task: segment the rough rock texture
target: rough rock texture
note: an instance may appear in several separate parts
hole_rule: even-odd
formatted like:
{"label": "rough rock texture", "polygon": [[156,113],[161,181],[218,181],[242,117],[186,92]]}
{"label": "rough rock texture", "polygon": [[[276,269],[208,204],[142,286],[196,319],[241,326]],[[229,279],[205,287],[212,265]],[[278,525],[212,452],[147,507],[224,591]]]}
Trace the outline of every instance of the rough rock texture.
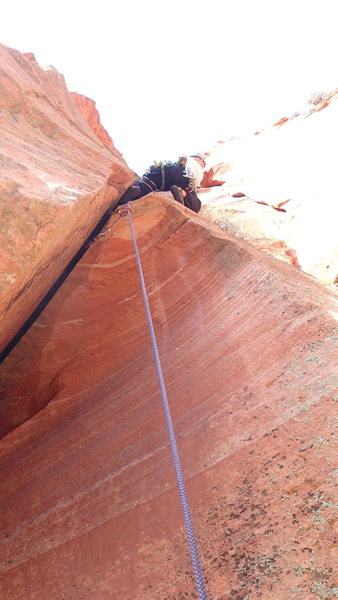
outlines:
{"label": "rough rock texture", "polygon": [[32,54],[24,54],[0,45],[0,192],[1,196],[0,265],[0,310],[1,314],[0,351],[18,330],[89,234],[109,205],[118,199],[125,189],[136,177],[114,147],[108,135],[101,126],[90,100],[71,96],[66,88],[63,76],[51,67],[44,69],[39,67]]}
{"label": "rough rock texture", "polygon": [[209,218],[224,230],[239,238],[251,243],[255,247],[266,252],[271,255],[298,267],[300,266],[297,257],[296,251],[288,246],[280,237],[281,224],[286,226],[289,221],[289,215],[283,210],[277,210],[265,203],[254,201],[242,193],[230,194],[225,185],[221,188],[213,188],[200,190],[199,195],[202,201],[202,214]]}
{"label": "rough rock texture", "polygon": [[91,99],[83,95],[73,92],[72,91],[71,96],[82,115],[85,119],[90,127],[94,132],[99,139],[112,150],[116,153],[113,143],[107,131],[103,127],[100,121],[100,117],[98,112],[96,108],[95,102]]}
{"label": "rough rock texture", "polygon": [[[334,296],[298,270],[255,250],[165,197],[151,195],[133,204],[132,210],[182,461],[210,597],[214,600],[270,599],[280,600],[333,598],[338,593],[334,572],[334,413],[337,389],[337,325]],[[42,315],[3,364],[4,414],[25,418],[48,402],[47,406],[1,440],[0,451],[1,569],[0,582],[5,600],[29,599],[68,600],[175,600],[195,597],[184,537],[183,526],[148,337],[127,219],[114,214],[105,230],[82,259]]]}
{"label": "rough rock texture", "polygon": [[[208,166],[203,185],[218,185],[224,179],[226,183],[210,195],[204,195],[204,214],[209,216],[225,229],[252,243],[258,238],[265,238],[267,248],[277,241],[283,241],[288,251],[293,252],[302,270],[313,275],[323,283],[331,286],[338,283],[338,250],[336,224],[338,217],[337,191],[338,185],[336,158],[338,151],[338,137],[332,133],[338,129],[338,90],[335,90],[307,114],[292,118],[282,118],[272,128],[264,130],[256,135],[226,143],[219,142],[208,154]],[[235,192],[244,192],[247,201],[234,204],[232,197]],[[254,222],[258,229],[257,234],[253,226]]]}

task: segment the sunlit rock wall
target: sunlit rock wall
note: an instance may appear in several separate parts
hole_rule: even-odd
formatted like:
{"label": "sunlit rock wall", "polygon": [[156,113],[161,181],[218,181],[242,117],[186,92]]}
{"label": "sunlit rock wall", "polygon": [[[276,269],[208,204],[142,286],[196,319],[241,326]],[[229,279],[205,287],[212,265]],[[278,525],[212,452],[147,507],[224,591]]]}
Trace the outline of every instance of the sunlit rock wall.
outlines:
{"label": "sunlit rock wall", "polygon": [[63,76],[51,67],[40,68],[31,54],[24,55],[15,50],[0,45],[0,213],[1,217],[0,242],[0,350],[9,342],[95,226],[106,209],[117,200],[125,189],[135,178],[135,174],[130,170],[104,130],[90,100],[71,96],[67,90]]}
{"label": "sunlit rock wall", "polygon": [[[288,119],[282,118],[275,125],[252,136],[218,144],[208,153],[208,167],[204,181],[206,185],[226,183],[211,193],[202,195],[203,211],[224,229],[254,243],[258,237],[258,248],[264,238],[267,247],[271,246],[269,241],[283,241],[289,250],[293,251],[302,270],[314,276],[323,283],[333,286],[338,283],[338,247],[336,227],[338,216],[337,189],[338,185],[336,162],[338,150],[338,138],[336,134],[338,123],[338,90],[335,91],[308,113]],[[247,197],[243,200],[231,197],[239,191]]]}

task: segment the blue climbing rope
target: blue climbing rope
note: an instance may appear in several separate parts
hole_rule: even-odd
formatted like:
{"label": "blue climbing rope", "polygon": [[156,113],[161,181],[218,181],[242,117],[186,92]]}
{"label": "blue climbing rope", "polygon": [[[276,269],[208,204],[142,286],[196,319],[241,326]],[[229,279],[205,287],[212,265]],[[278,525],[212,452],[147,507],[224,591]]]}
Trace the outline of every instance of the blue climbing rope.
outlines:
{"label": "blue climbing rope", "polygon": [[156,367],[157,375],[161,392],[161,396],[168,432],[179,492],[186,531],[192,563],[195,581],[196,586],[200,600],[207,600],[207,595],[205,587],[203,572],[201,566],[188,502],[178,449],[177,446],[173,423],[164,380],[152,319],[139,253],[131,216],[130,206],[128,204],[121,209],[121,216],[127,214],[139,273],[146,315]]}

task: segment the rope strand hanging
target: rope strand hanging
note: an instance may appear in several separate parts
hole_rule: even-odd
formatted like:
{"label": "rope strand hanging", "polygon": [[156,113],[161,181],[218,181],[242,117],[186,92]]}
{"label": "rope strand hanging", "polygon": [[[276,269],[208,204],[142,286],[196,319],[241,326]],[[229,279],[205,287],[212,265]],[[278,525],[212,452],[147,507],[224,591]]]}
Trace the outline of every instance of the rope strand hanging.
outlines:
{"label": "rope strand hanging", "polygon": [[166,421],[168,433],[176,475],[187,537],[194,575],[196,587],[200,600],[208,600],[205,585],[203,573],[200,561],[186,492],[181,463],[177,446],[173,423],[164,380],[152,319],[139,253],[131,216],[130,204],[128,204],[120,210],[122,216],[127,214],[132,237],[133,244],[140,280],[147,321],[149,330],[154,357],[157,375],[160,387],[162,403]]}

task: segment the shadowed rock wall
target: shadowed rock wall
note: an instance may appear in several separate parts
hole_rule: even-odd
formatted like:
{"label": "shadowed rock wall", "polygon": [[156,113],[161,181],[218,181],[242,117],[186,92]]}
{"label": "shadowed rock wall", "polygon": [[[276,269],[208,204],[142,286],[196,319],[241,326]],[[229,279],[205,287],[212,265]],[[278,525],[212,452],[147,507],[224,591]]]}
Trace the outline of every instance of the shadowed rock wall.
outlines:
{"label": "shadowed rock wall", "polygon": [[[334,590],[333,487],[334,400],[337,387],[337,324],[334,298],[313,280],[285,264],[260,253],[168,199],[169,195],[151,195],[132,205],[133,220],[139,244],[191,505],[210,596],[213,600],[271,598],[277,599],[330,597]],[[101,600],[172,600],[195,597],[181,516],[127,219],[114,214],[104,231],[92,245],[42,315],[3,364],[3,431],[30,416],[26,422],[3,438],[0,447],[1,508],[1,584],[7,600],[21,598]]]}

